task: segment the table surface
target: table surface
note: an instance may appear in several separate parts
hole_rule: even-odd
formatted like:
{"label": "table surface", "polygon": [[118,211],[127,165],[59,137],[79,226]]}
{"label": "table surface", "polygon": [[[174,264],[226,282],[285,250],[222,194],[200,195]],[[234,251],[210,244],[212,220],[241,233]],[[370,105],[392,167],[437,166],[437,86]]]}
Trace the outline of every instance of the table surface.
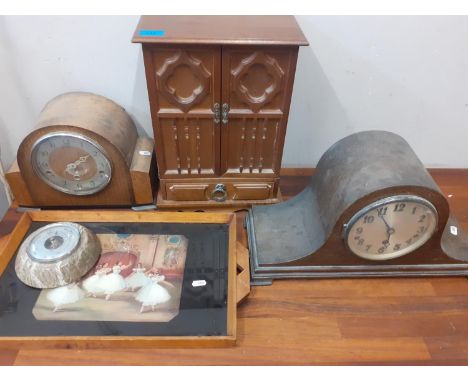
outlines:
{"label": "table surface", "polygon": [[[236,347],[221,349],[125,349],[93,350],[55,349],[46,351],[39,349],[0,350],[0,365],[54,365],[58,364],[77,365],[251,365],[306,364],[310,365],[363,364],[468,364],[468,280],[462,277],[438,278],[319,280],[287,280],[275,281],[272,286],[254,287],[248,299],[238,307],[238,339]],[[447,199],[463,227],[468,230],[468,170],[432,170],[432,174],[445,195],[453,195]],[[281,178],[282,193],[286,198],[296,195],[308,182],[308,171],[290,170]],[[0,224],[0,248],[18,219],[20,214],[10,209]],[[242,223],[245,212],[238,214],[238,241],[246,246],[246,236]]]}

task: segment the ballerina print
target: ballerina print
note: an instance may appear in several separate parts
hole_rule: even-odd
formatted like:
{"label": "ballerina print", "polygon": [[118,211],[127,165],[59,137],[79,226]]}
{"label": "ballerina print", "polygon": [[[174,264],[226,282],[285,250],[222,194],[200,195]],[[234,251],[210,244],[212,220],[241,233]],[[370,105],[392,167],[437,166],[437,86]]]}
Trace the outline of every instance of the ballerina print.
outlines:
{"label": "ballerina print", "polygon": [[159,284],[163,282],[164,284],[172,285],[165,281],[165,277],[163,275],[155,274],[150,273],[149,277],[150,281],[137,293],[135,299],[141,303],[140,313],[144,312],[146,307],[151,307],[151,311],[154,311],[156,305],[162,304],[169,301],[172,298],[166,288]]}
{"label": "ballerina print", "polygon": [[101,284],[103,280],[105,275],[111,269],[106,267],[107,262],[103,265],[98,265],[94,274],[91,276],[85,279],[82,283],[83,288],[85,289],[89,296],[95,297],[99,294],[104,292],[103,291]]}
{"label": "ballerina print", "polygon": [[112,267],[112,273],[105,275],[103,279],[100,283],[100,287],[102,288],[106,300],[109,300],[112,294],[124,290],[126,287],[125,279],[120,275],[121,271],[127,268],[129,265],[124,266],[121,262],[119,262]]}
{"label": "ballerina print", "polygon": [[85,292],[75,283],[52,289],[47,293],[47,298],[54,306],[53,312],[56,312],[61,309],[63,305],[72,304],[81,300],[85,297]]}
{"label": "ballerina print", "polygon": [[145,273],[146,268],[143,267],[141,263],[138,263],[137,267],[132,269],[133,273],[128,277],[125,280],[127,288],[131,290],[133,292],[137,289],[142,287],[146,285],[150,280],[148,276]]}

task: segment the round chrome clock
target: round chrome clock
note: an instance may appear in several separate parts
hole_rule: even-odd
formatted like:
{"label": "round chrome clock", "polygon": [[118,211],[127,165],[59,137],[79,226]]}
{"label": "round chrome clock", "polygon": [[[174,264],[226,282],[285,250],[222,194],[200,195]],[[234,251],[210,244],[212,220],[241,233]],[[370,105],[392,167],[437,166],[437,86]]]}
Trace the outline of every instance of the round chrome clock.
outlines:
{"label": "round chrome clock", "polygon": [[437,226],[438,216],[436,209],[430,202],[423,198],[412,195],[396,195],[376,201],[370,204],[356,213],[345,226],[344,239],[349,249],[358,256],[370,260],[388,260],[408,254],[423,245],[433,234]]}
{"label": "round chrome clock", "polygon": [[97,236],[84,226],[75,223],[65,222],[60,222],[44,226],[31,233],[23,242],[18,251],[15,264],[15,270],[19,279],[27,285],[38,288],[53,288],[75,282],[90,270],[100,256],[101,246]]}
{"label": "round chrome clock", "polygon": [[63,259],[73,253],[80,241],[80,232],[77,225],[69,223],[55,223],[41,228],[34,232],[26,251],[30,258],[34,261],[46,263],[47,262],[54,262]]}
{"label": "round chrome clock", "polygon": [[34,171],[42,180],[55,189],[68,194],[77,195],[89,195],[94,194],[105,188],[112,178],[112,170],[111,163],[102,147],[88,137],[77,133],[69,132],[52,132],[41,137],[32,145],[31,160]]}

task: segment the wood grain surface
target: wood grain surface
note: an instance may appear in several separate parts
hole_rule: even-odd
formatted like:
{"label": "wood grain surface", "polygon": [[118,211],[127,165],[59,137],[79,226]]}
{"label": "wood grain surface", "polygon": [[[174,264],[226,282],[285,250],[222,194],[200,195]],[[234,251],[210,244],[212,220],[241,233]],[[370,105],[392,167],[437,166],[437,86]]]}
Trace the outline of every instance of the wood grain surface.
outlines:
{"label": "wood grain surface", "polygon": [[[268,45],[308,45],[308,42],[298,25],[294,16],[268,16],[248,15],[236,16],[218,15],[214,16],[200,15],[194,16],[184,15],[170,16],[164,15],[162,16],[142,16],[136,29],[132,42],[136,43],[177,44],[209,44],[218,45],[223,44]],[[142,35],[141,31],[156,31],[160,34],[148,33]]]}
{"label": "wood grain surface", "polygon": [[[366,279],[340,280],[292,280],[276,281],[269,287],[254,287],[246,301],[238,307],[237,346],[225,349],[162,349],[62,350],[44,351],[40,349],[12,351],[0,349],[0,364],[5,365],[183,365],[226,365],[230,364],[253,365],[293,365],[298,364],[319,365],[394,365],[449,365],[468,364],[468,279],[457,277],[450,278]],[[438,169],[431,172],[445,195],[453,195],[447,199],[464,228],[468,230],[468,170],[452,170]],[[311,170],[282,170],[281,186],[285,199],[300,191],[308,181]],[[0,247],[4,241],[2,237],[12,229],[19,215],[10,209],[0,225]],[[246,246],[246,237],[242,222],[245,213],[237,213],[237,241]]]}
{"label": "wood grain surface", "polygon": [[258,204],[270,204],[278,202],[279,174],[299,47],[308,44],[294,16],[142,16],[132,40],[142,44],[160,181],[158,205],[167,209],[189,209],[193,207],[202,209],[231,207],[237,209]]}

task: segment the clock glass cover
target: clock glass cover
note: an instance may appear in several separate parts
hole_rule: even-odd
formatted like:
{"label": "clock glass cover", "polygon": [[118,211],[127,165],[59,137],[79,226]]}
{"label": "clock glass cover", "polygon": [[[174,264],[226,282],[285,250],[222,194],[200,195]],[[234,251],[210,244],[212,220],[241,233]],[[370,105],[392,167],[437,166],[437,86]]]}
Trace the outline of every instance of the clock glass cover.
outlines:
{"label": "clock glass cover", "polygon": [[67,223],[55,223],[43,227],[33,233],[33,236],[29,245],[26,250],[31,259],[38,262],[55,262],[69,256],[77,247],[80,241],[80,233],[75,224]]}
{"label": "clock glass cover", "polygon": [[57,132],[45,135],[35,142],[32,152],[32,164],[35,171],[38,176],[49,185],[55,189],[68,194],[77,195],[88,195],[93,194],[103,189],[111,181],[111,164],[103,150],[96,142],[80,134],[72,133]]}
{"label": "clock glass cover", "polygon": [[434,206],[427,200],[417,196],[407,195],[396,195],[374,202],[356,213],[345,227],[344,238],[349,249],[356,255],[369,260],[387,260],[402,256],[411,252],[423,245],[433,234],[437,226],[438,215]]}

